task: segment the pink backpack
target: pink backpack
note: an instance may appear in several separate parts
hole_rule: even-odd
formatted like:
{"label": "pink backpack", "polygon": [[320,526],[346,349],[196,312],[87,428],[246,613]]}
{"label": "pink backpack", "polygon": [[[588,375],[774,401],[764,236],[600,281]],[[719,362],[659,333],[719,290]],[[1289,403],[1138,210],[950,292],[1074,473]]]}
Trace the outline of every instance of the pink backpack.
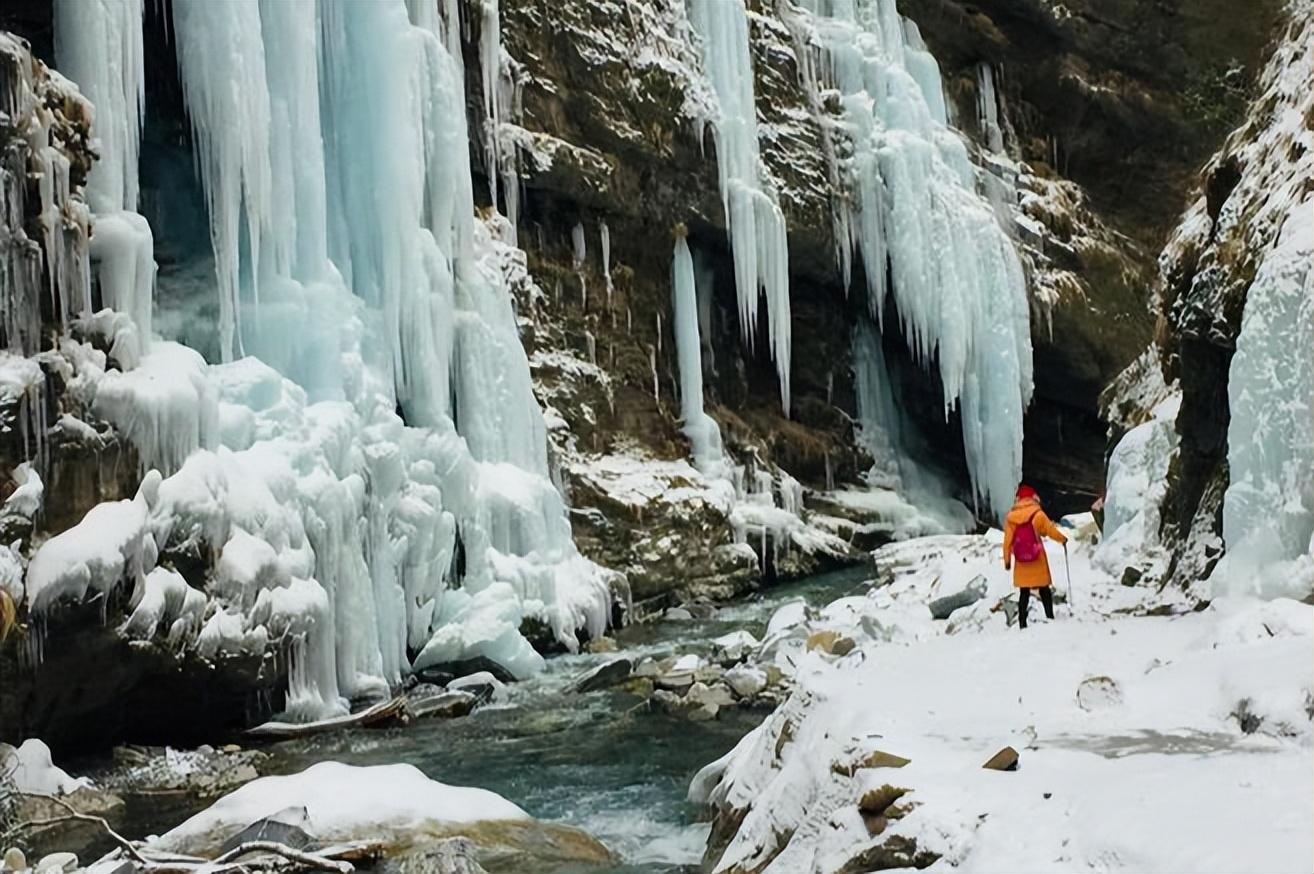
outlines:
{"label": "pink backpack", "polygon": [[1015,559],[1022,562],[1030,562],[1039,558],[1043,552],[1043,546],[1033,524],[1035,512],[1026,522],[1018,525],[1015,529],[1012,544],[1012,553]]}

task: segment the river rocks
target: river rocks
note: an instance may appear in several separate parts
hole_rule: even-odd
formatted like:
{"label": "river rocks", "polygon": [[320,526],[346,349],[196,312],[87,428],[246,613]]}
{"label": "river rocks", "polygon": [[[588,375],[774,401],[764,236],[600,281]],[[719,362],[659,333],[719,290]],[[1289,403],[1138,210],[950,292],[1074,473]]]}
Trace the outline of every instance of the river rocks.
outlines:
{"label": "river rocks", "polygon": [[463,691],[474,695],[480,705],[504,696],[506,692],[506,685],[491,673],[487,672],[480,672],[458,678],[447,684],[447,690],[452,691]]}
{"label": "river rocks", "polygon": [[609,653],[617,651],[618,647],[615,639],[608,636],[603,636],[590,641],[585,647],[588,653],[596,654]]}
{"label": "river rocks", "polygon": [[852,651],[856,646],[855,641],[851,638],[831,629],[824,629],[808,635],[805,646],[806,651],[818,651],[828,654],[842,657]]}
{"label": "river rocks", "polygon": [[1009,745],[1000,750],[982,765],[983,769],[1002,771],[1016,771],[1019,766],[1019,753]]}
{"label": "river rocks", "polygon": [[987,589],[987,582],[984,576],[979,576],[974,579],[962,590],[953,594],[932,601],[928,606],[933,619],[940,620],[948,619],[957,610],[975,603],[984,597]]}
{"label": "river rocks", "polygon": [[750,633],[741,629],[716,638],[712,641],[714,658],[723,664],[728,663],[735,663],[745,660],[759,645],[759,641]]}
{"label": "river rocks", "polygon": [[633,662],[627,658],[620,658],[605,663],[584,675],[575,685],[575,691],[583,693],[605,688],[619,684],[629,677],[633,670]]}
{"label": "river rocks", "polygon": [[22,850],[16,847],[9,847],[0,858],[0,870],[7,871],[20,871],[27,868],[26,856]]}
{"label": "river rocks", "polygon": [[443,839],[431,846],[407,854],[396,860],[399,874],[487,874],[477,859],[477,849],[472,841],[463,837]]}
{"label": "river rocks", "polygon": [[663,618],[669,621],[688,621],[694,618],[692,613],[688,609],[681,607],[673,607],[667,609],[663,615]]}
{"label": "river rocks", "polygon": [[726,683],[739,698],[752,698],[764,690],[768,684],[768,678],[766,672],[759,668],[747,665],[737,665],[726,672],[724,679]]}
{"label": "river rocks", "polygon": [[34,868],[34,874],[61,874],[77,870],[79,861],[76,854],[69,852],[55,852],[47,855],[40,859]]}
{"label": "river rocks", "polygon": [[457,690],[447,690],[440,694],[409,700],[406,705],[413,718],[458,718],[471,714],[479,702],[479,698],[469,691]]}

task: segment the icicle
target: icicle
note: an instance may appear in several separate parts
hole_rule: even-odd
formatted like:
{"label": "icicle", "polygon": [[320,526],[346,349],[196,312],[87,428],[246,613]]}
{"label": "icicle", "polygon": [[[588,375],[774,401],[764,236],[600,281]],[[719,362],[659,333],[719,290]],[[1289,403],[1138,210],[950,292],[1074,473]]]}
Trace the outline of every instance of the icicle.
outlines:
{"label": "icicle", "polygon": [[663,349],[663,325],[662,314],[659,310],[655,315],[656,327],[656,341],[657,353],[660,357]]}
{"label": "icicle", "polygon": [[743,0],[693,0],[689,5],[690,18],[701,37],[703,64],[719,103],[719,116],[714,120],[720,189],[734,259],[741,332],[751,347],[756,331],[759,292],[766,297],[770,351],[777,368],[782,406],[787,413],[790,408],[790,371],[791,327],[787,236],[784,216],[762,178],[748,29]]}
{"label": "icicle", "polygon": [[696,468],[707,476],[717,478],[726,476],[725,463],[719,426],[704,410],[702,365],[693,261],[684,235],[680,234],[676,240],[672,265],[672,289],[673,321],[679,377],[681,415],[684,433],[689,438]]}
{"label": "icicle", "polygon": [[610,304],[613,288],[613,282],[611,274],[610,236],[608,226],[605,220],[601,220],[599,228],[602,260],[602,266],[608,303]]}
{"label": "icicle", "polygon": [[586,331],[585,334],[587,352],[590,363],[596,366],[596,339],[591,331]]}
{"label": "icicle", "polygon": [[981,62],[977,69],[978,123],[987,147],[993,153],[1003,153],[1004,149],[1002,129],[1000,125],[998,99],[995,87],[993,67],[989,62]]}
{"label": "icicle", "polygon": [[241,353],[239,302],[241,234],[240,224],[244,216],[252,260],[251,275],[253,294],[258,301],[259,266],[257,262],[263,230],[271,226],[273,201],[270,144],[271,112],[258,4],[247,2],[211,3],[206,0],[176,0],[172,6],[180,77],[196,143],[198,166],[208,209],[220,299],[219,350],[224,362]]}

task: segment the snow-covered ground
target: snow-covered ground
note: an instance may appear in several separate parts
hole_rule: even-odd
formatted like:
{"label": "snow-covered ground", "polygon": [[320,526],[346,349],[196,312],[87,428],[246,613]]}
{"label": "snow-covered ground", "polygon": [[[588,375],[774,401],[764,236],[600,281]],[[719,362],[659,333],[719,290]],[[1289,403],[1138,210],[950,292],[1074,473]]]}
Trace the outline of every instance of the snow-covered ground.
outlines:
{"label": "snow-covered ground", "polygon": [[[907,865],[928,863],[965,871],[1311,871],[1314,824],[1314,680],[1314,607],[1293,601],[1217,600],[1200,610],[1145,590],[1123,587],[1092,564],[1090,542],[1074,539],[1070,554],[1074,591],[1067,591],[1062,550],[1051,546],[1050,559],[1062,597],[1055,621],[1047,622],[1034,598],[1028,630],[1009,624],[1011,586],[1000,560],[998,531],[981,537],[932,537],[893,545],[877,553],[878,574],[889,584],[833,603],[811,618],[801,608],[774,620],[758,656],[794,673],[796,691],[766,722],[694,779],[690,795],[717,808],[712,838],[729,838],[715,871],[832,872],[859,858]],[[987,596],[941,621],[931,620],[928,601],[960,591],[981,575]],[[1006,745],[1020,752],[1020,768],[1011,772],[982,769],[983,764]],[[847,650],[823,640],[826,629],[855,642],[841,659],[824,652]],[[870,756],[879,751],[911,760],[903,767],[882,766]],[[882,811],[897,793],[875,791],[887,786],[907,791]]]}

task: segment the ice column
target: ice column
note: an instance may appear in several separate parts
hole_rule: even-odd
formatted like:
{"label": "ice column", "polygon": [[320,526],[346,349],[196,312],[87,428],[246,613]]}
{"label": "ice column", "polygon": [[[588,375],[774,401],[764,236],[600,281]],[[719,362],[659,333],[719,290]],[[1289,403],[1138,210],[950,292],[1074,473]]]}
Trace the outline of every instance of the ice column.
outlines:
{"label": "ice column", "polygon": [[719,115],[712,121],[717,150],[720,191],[735,264],[736,287],[742,333],[751,346],[757,327],[759,294],[765,295],[770,351],[778,372],[782,405],[787,412],[790,407],[790,373],[791,327],[787,238],[784,216],[765,180],[759,152],[757,121],[747,19],[742,0],[689,0],[689,17],[701,37],[703,65],[719,104]]}
{"label": "ice column", "polygon": [[1223,594],[1307,596],[1314,580],[1314,352],[1314,196],[1289,211],[1276,246],[1265,256],[1249,289],[1228,381],[1230,416],[1228,435],[1228,463],[1230,483],[1224,497],[1223,534],[1228,551],[1211,578]]}
{"label": "ice column", "polygon": [[726,472],[719,425],[704,411],[701,345],[699,334],[698,305],[693,262],[685,236],[682,232],[677,236],[672,265],[673,324],[679,370],[681,414],[684,432],[690,441],[696,468],[710,478],[724,477]]}
{"label": "ice column", "polygon": [[96,217],[89,254],[100,286],[103,305],[130,316],[137,328],[134,344],[116,349],[125,366],[132,366],[147,349],[151,333],[154,278],[153,237],[147,221],[135,212],[138,199],[138,165],[142,112],[144,107],[143,0],[56,0],[53,11],[57,61],[61,72],[76,82],[95,108],[92,132],[99,144],[100,159],[91,169],[84,193]]}
{"label": "ice column", "polygon": [[976,191],[974,170],[962,139],[948,128],[938,70],[912,25],[898,15],[895,0],[861,0],[853,5],[804,0],[813,15],[824,77],[841,95],[845,123],[855,148],[849,172],[858,211],[847,224],[866,269],[868,299],[874,319],[883,320],[886,294],[892,294],[909,348],[925,367],[937,367],[946,403],[946,417],[955,405],[961,412],[964,449],[975,496],[998,515],[1007,510],[1021,472],[1023,414],[1033,392],[1029,314],[1024,274],[1012,242],[1000,226],[988,200]]}

